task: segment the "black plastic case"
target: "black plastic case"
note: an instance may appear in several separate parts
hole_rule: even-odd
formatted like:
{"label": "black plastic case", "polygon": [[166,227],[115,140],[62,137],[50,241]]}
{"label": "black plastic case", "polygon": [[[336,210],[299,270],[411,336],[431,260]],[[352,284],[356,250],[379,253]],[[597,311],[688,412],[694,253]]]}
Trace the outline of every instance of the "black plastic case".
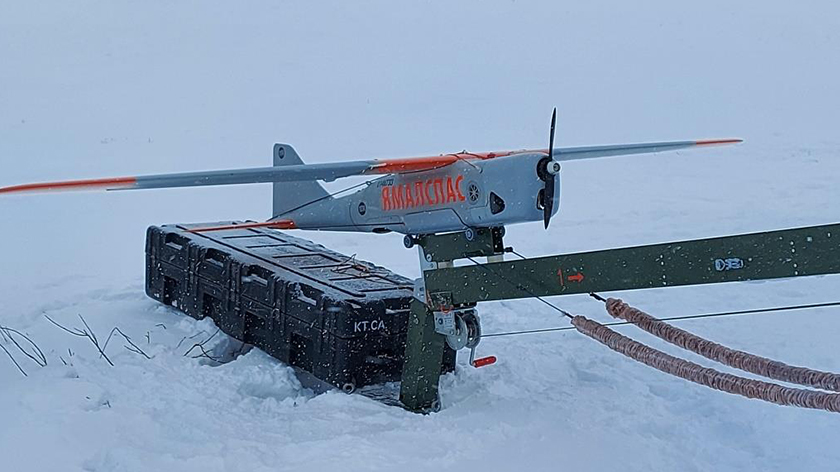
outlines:
{"label": "black plastic case", "polygon": [[[413,286],[410,280],[381,267],[335,252],[315,243],[274,230],[261,228],[239,229],[194,233],[187,230],[205,225],[167,225],[148,228],[146,244],[146,292],[150,297],[199,319],[208,316],[228,335],[262,349],[282,361],[312,374],[320,380],[345,389],[400,380],[404,356],[408,318]],[[455,352],[447,347],[443,361],[443,371],[454,371]]]}

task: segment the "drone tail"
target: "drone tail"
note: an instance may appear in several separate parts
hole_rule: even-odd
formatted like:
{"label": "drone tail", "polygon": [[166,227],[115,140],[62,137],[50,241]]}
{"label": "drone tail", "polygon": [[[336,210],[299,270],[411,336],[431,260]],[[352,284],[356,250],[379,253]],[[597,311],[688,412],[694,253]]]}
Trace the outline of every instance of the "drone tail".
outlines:
{"label": "drone tail", "polygon": [[[273,217],[276,218],[293,211],[315,201],[331,198],[325,189],[316,180],[305,180],[301,181],[281,182],[273,182]],[[278,143],[274,145],[274,167],[302,165],[303,161],[291,145]]]}

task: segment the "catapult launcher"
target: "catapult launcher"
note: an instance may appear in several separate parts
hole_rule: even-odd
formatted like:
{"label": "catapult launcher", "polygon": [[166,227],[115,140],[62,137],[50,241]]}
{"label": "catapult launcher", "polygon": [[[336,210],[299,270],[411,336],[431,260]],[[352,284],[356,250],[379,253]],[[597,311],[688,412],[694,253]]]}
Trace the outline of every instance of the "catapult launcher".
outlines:
{"label": "catapult launcher", "polygon": [[[559,207],[562,166],[577,160],[671,151],[739,143],[738,138],[554,148],[556,111],[552,115],[547,149],[472,153],[464,152],[425,157],[304,164],[291,145],[275,143],[272,167],[26,184],[0,188],[0,195],[59,190],[120,190],[263,183],[273,184],[273,213],[267,221],[177,225],[150,228],[147,239],[147,294],[196,318],[210,316],[229,335],[257,346],[314,377],[349,392],[374,384],[400,380],[399,403],[410,411],[427,412],[439,410],[439,376],[455,369],[455,350],[469,350],[469,365],[477,368],[495,363],[496,357],[476,355],[482,336],[479,302],[590,293],[605,303],[609,314],[717,362],[773,379],[810,387],[798,389],[726,374],[662,353],[610,330],[608,326],[559,310],[578,331],[616,351],[659,370],[719,390],[787,405],[840,411],[840,395],[840,379],[837,375],[788,365],[730,349],[696,337],[614,299],[599,297],[607,292],[836,274],[840,271],[840,224],[825,225],[533,258],[512,258],[515,253],[505,242],[505,225],[541,220],[546,229]],[[404,234],[405,247],[417,249],[423,276],[414,282],[384,269],[329,250],[284,232],[293,229]],[[319,183],[353,176],[370,176],[370,181],[330,194]]]}

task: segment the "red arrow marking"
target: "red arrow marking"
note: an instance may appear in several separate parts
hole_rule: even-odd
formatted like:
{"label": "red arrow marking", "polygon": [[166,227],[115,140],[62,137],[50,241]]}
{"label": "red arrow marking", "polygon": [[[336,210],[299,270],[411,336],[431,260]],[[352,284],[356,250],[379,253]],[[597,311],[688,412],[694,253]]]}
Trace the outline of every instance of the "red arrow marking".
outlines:
{"label": "red arrow marking", "polygon": [[568,276],[567,279],[568,281],[577,282],[579,283],[583,281],[585,277],[583,276],[585,275],[579,272],[575,275]]}

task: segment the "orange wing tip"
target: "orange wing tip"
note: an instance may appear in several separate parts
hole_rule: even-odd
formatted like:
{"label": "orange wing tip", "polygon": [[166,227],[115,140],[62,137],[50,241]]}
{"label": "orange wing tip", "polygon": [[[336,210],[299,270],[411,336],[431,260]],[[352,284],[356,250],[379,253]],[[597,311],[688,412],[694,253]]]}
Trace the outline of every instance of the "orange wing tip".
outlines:
{"label": "orange wing tip", "polygon": [[260,228],[268,228],[284,230],[293,229],[298,229],[293,220],[276,220],[278,221],[273,221],[254,223],[245,223],[226,225],[204,227],[189,229],[188,232],[196,233],[218,231],[237,229]]}
{"label": "orange wing tip", "polygon": [[119,178],[91,179],[59,182],[49,182],[18,185],[0,188],[0,194],[23,193],[45,192],[54,191],[109,189],[122,189],[134,187],[137,181],[135,177],[121,177]]}
{"label": "orange wing tip", "polygon": [[737,138],[732,138],[730,139],[714,139],[695,141],[695,145],[700,146],[705,146],[724,145],[735,144],[743,142],[743,139]]}

